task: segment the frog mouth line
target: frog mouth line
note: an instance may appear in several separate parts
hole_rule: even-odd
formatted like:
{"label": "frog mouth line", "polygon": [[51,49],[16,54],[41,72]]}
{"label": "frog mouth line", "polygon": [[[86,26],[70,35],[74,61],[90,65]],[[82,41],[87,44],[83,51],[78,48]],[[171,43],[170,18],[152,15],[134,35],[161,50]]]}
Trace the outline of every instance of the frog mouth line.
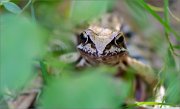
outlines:
{"label": "frog mouth line", "polygon": [[118,52],[119,51],[113,52],[104,53],[99,55],[98,56],[98,52],[92,52],[94,53],[85,51],[83,49],[79,49],[80,53],[83,55],[84,55],[94,58],[102,58],[113,57],[118,55],[127,54],[127,50],[123,50]]}
{"label": "frog mouth line", "polygon": [[90,63],[96,65],[101,63],[106,64],[113,65],[119,62],[123,57],[128,55],[128,52],[122,51],[124,52],[120,52],[116,54],[109,54],[105,56],[104,55],[100,56],[99,57],[94,54],[95,55],[87,53],[82,50],[80,50],[80,52],[82,56],[83,58],[84,56],[84,60],[85,59]]}

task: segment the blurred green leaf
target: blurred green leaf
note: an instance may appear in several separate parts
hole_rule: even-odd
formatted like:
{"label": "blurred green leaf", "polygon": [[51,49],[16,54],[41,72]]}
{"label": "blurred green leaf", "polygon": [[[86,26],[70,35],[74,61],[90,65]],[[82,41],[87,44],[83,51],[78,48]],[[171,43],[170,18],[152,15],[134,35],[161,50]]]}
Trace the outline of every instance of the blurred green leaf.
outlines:
{"label": "blurred green leaf", "polygon": [[5,2],[9,2],[11,0],[0,0],[0,6],[4,4]]}
{"label": "blurred green leaf", "polygon": [[43,48],[44,38],[45,40],[45,35],[41,29],[31,22],[26,18],[21,16],[11,15],[6,14],[8,15],[2,15],[1,18],[0,23],[1,27],[0,34],[1,32],[0,43],[0,54],[1,58],[0,65],[1,74],[0,79],[0,91],[4,92],[7,89],[11,91],[20,89],[25,84],[32,74],[32,66],[34,59],[35,61],[36,56],[41,56],[45,51]]}
{"label": "blurred green leaf", "polygon": [[68,77],[63,78],[63,77],[53,80],[45,89],[41,99],[40,104],[41,105],[43,109],[50,109],[57,108],[70,109],[74,108],[81,109],[79,108],[86,109],[101,109],[105,108],[112,109],[119,108],[119,107],[123,102],[123,100],[127,97],[128,91],[128,86],[125,82],[121,81],[118,81],[115,85],[115,79],[106,75],[94,73],[92,72],[93,73],[89,74],[82,75],[78,77],[72,77],[66,78]]}
{"label": "blurred green leaf", "polygon": [[107,11],[109,4],[112,4],[113,0],[112,1],[110,0],[100,1],[86,0],[82,1],[84,0],[76,0],[72,1],[72,2],[70,14],[70,19],[76,24],[78,24],[91,19],[95,17],[99,17],[100,16]]}
{"label": "blurred green leaf", "polygon": [[15,14],[20,14],[22,11],[20,7],[14,3],[12,2],[4,2],[3,4],[6,9],[11,12]]}
{"label": "blurred green leaf", "polygon": [[169,69],[171,69],[173,71],[172,69],[176,70],[175,66],[176,66],[175,60],[173,56],[173,55],[169,49],[167,52],[166,59],[166,63]]}
{"label": "blurred green leaf", "polygon": [[175,58],[174,60],[173,55],[169,49],[167,53],[167,54],[165,58],[166,58],[166,67],[164,71],[165,72],[161,74],[166,77],[164,77],[165,79],[165,85],[167,86],[166,97],[165,96],[166,100],[167,103],[176,104],[180,103],[180,97],[179,99],[180,89],[180,84],[179,86],[180,80],[180,75],[176,68]]}
{"label": "blurred green leaf", "polygon": [[129,10],[131,14],[134,19],[135,20],[136,20],[139,26],[143,29],[146,27],[148,27],[149,24],[150,26],[150,22],[147,22],[148,19],[147,14],[141,5],[140,1],[138,0],[126,0],[125,3],[127,3],[127,7]]}
{"label": "blurred green leaf", "polygon": [[[176,104],[180,104],[180,96],[179,98],[180,92],[180,84],[179,86],[180,80],[180,75],[176,75],[176,76],[172,78],[172,77],[171,75],[171,80],[168,84],[168,88],[166,93],[166,97],[167,101],[165,102]],[[175,73],[174,71],[173,73]]]}
{"label": "blurred green leaf", "polygon": [[41,68],[42,76],[43,79],[45,84],[48,82],[48,78],[49,74],[48,76],[47,66],[44,61],[41,60],[40,63]]}
{"label": "blurred green leaf", "polygon": [[[165,17],[164,21],[169,25],[170,21],[169,14],[168,8],[169,10],[169,0],[164,0],[164,19]],[[166,32],[168,32],[167,30]]]}

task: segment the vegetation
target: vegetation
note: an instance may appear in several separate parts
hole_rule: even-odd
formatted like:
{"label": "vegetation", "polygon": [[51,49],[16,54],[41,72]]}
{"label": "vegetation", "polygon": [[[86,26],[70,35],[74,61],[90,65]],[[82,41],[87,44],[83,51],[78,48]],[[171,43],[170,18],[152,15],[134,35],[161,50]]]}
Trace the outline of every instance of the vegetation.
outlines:
{"label": "vegetation", "polygon": [[[0,0],[0,78],[0,108],[7,107],[7,101],[12,98],[18,97],[24,87],[26,87],[39,73],[40,68],[43,79],[43,87],[35,105],[39,108],[45,109],[54,108],[120,108],[120,107],[128,97],[132,95],[132,82],[134,77],[128,76],[128,81],[114,78],[113,75],[118,69],[107,66],[102,66],[95,68],[85,68],[81,70],[77,70],[75,67],[75,63],[66,63],[59,59],[59,56],[67,53],[76,52],[76,45],[74,41],[75,37],[74,35],[77,30],[77,28],[82,27],[88,22],[94,18],[98,18],[109,10],[112,10],[115,5],[116,1],[106,0],[102,1],[88,0],[83,1],[81,0],[75,0],[71,1],[67,0],[53,1],[31,0],[24,1],[22,0]],[[132,18],[137,24],[139,31],[144,31],[153,28],[157,28],[149,22],[149,16],[153,17],[164,29],[163,31],[156,31],[148,33],[149,36],[153,36],[150,40],[155,50],[162,60],[162,67],[159,69],[155,69],[156,74],[160,77],[160,84],[165,85],[166,91],[164,98],[165,104],[164,102],[160,103],[155,102],[150,99],[144,102],[138,102],[126,107],[133,108],[143,105],[157,105],[180,106],[180,84],[180,56],[179,52],[180,48],[178,44],[180,40],[180,33],[171,27],[170,16],[169,4],[168,0],[164,0],[164,7],[155,7],[142,0],[126,0],[127,10],[130,14]],[[161,10],[164,15],[163,17],[158,14],[156,9]],[[175,43],[170,39],[174,37]]]}

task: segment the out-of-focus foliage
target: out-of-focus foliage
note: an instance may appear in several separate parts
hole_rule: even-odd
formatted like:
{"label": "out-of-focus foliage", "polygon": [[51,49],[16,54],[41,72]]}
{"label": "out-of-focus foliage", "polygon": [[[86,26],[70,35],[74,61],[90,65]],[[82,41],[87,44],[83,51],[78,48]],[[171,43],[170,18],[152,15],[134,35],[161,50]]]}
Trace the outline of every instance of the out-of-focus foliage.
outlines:
{"label": "out-of-focus foliage", "polygon": [[[129,95],[133,95],[131,91],[133,80],[129,81],[124,81],[113,77],[112,73],[117,71],[114,68],[110,69],[107,67],[101,67],[85,69],[76,69],[74,64],[69,64],[61,61],[58,56],[71,51],[76,51],[74,34],[76,31],[78,25],[83,25],[93,18],[97,18],[106,13],[108,9],[112,9],[114,1],[108,0],[103,1],[87,0],[76,0],[44,1],[40,0],[18,1],[12,1],[0,0],[0,13],[3,12],[0,16],[0,23],[1,59],[1,64],[0,87],[0,91],[4,94],[7,90],[14,91],[23,87],[28,81],[33,73],[32,69],[34,60],[41,56],[46,51],[43,46],[44,39],[47,34],[44,30],[40,29],[38,25],[42,26],[50,33],[49,38],[49,43],[47,43],[49,52],[48,52],[40,63],[44,79],[46,84],[42,90],[42,95],[38,101],[40,107],[49,109],[50,108],[118,108],[126,100]],[[159,27],[153,27],[152,23],[149,20],[153,15],[157,20],[168,32],[170,34],[172,33],[177,36],[166,20],[160,17],[155,11],[151,10],[151,7],[142,0],[126,0],[126,4],[128,8],[127,12],[130,12],[132,18],[139,24],[140,30],[144,32],[151,30],[147,34],[154,37],[149,38],[154,48],[162,58],[164,61],[162,71],[157,70],[156,73],[160,72],[160,79],[167,88],[167,92],[165,98],[166,102],[172,104],[179,104],[180,100],[179,96],[180,92],[179,82],[180,84],[180,76],[178,68],[174,58],[174,54],[169,51],[169,44],[165,38],[164,33],[159,33],[159,31],[154,31]],[[24,17],[25,13],[31,16],[31,20]],[[6,15],[7,11],[19,15]],[[32,23],[33,19],[35,20],[37,24]],[[49,71],[53,75],[48,74]],[[56,55],[52,54],[55,52]]]}
{"label": "out-of-focus foliage", "polygon": [[90,1],[92,0],[86,1],[77,1],[79,0],[75,1],[77,0],[73,1],[72,0],[71,5],[72,3],[70,13],[70,20],[71,18],[72,22],[77,23],[81,23],[85,21],[87,21],[95,17],[97,17],[97,18],[101,16],[102,14],[106,12],[109,7],[114,2],[112,1],[107,0],[105,1],[92,1],[94,0]]}
{"label": "out-of-focus foliage", "polygon": [[[141,28],[142,26],[144,31],[151,30],[147,36],[152,37],[150,41],[152,41],[152,46],[153,44],[157,52],[162,58],[164,60],[163,63],[163,68],[157,72],[160,76],[160,79],[162,82],[167,88],[166,94],[164,98],[166,102],[166,103],[175,104],[179,104],[180,102],[180,98],[179,96],[180,92],[180,88],[178,84],[180,83],[180,70],[178,66],[179,64],[179,57],[174,54],[174,49],[172,46],[173,44],[169,41],[171,41],[170,37],[172,37],[171,33],[172,34],[176,37],[176,40],[179,40],[180,36],[170,27],[170,23],[168,13],[169,13],[168,8],[169,10],[168,0],[164,0],[164,14],[164,18],[160,17],[157,12],[153,11],[153,9],[146,3],[142,0],[136,0],[130,1],[132,0],[127,0],[126,2],[131,13],[132,17],[134,17],[138,24],[139,24]],[[153,16],[164,28],[164,33],[159,33],[161,32],[157,31],[159,28],[154,26],[154,22],[148,22],[150,17],[152,17]],[[148,11],[150,14],[149,16],[147,13]],[[161,7],[162,8],[163,10],[163,7]]]}
{"label": "out-of-focus foliage", "polygon": [[1,72],[0,81],[0,88],[1,93],[6,93],[6,91],[15,91],[21,88],[25,85],[32,75],[33,73],[32,69],[33,67],[32,65],[35,60],[36,59],[40,56],[45,53],[45,50],[43,45],[44,41],[46,35],[42,29],[41,29],[35,24],[25,17],[8,14],[1,15],[0,25],[1,25],[0,35],[1,33],[0,42],[0,51],[1,61],[0,68]]}
{"label": "out-of-focus foliage", "polygon": [[133,18],[133,19],[137,21],[137,23],[141,29],[145,29],[149,26],[146,25],[150,25],[150,22],[147,22],[148,19],[149,21],[148,16],[148,15],[142,6],[140,0],[126,0],[126,2],[127,8],[130,10],[128,10]]}
{"label": "out-of-focus foliage", "polygon": [[44,90],[44,92],[42,96],[42,101],[40,100],[42,108],[44,109],[55,108],[89,108],[93,109],[102,108],[114,108],[112,109],[118,108],[123,102],[123,101],[127,96],[129,92],[128,89],[129,89],[129,85],[128,84],[124,82],[119,80],[115,81],[115,79],[106,75],[102,74],[98,74],[96,70],[90,70],[93,71],[88,73],[90,74],[83,74],[79,76],[73,77],[66,77],[54,78]]}
{"label": "out-of-focus foliage", "polygon": [[162,78],[167,88],[167,90],[165,98],[166,99],[168,103],[179,104],[180,102],[180,97],[179,99],[180,91],[180,84],[179,86],[180,80],[180,72],[177,70],[175,61],[171,52],[170,53],[170,49],[167,53],[165,62],[165,67],[161,75],[162,75]]}
{"label": "out-of-focus foliage", "polygon": [[1,2],[0,0],[0,5],[2,5],[9,11],[15,14],[20,14],[22,11],[20,7],[19,7],[14,3],[7,0],[2,0]]}

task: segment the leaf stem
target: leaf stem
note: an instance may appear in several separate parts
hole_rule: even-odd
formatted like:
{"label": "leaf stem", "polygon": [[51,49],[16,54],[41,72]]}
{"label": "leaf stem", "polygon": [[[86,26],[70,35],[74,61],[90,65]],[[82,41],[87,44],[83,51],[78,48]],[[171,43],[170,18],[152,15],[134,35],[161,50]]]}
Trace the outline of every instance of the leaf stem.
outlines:
{"label": "leaf stem", "polygon": [[22,10],[21,14],[22,13],[28,8],[28,7],[32,2],[32,0],[29,0],[27,4],[26,4]]}

